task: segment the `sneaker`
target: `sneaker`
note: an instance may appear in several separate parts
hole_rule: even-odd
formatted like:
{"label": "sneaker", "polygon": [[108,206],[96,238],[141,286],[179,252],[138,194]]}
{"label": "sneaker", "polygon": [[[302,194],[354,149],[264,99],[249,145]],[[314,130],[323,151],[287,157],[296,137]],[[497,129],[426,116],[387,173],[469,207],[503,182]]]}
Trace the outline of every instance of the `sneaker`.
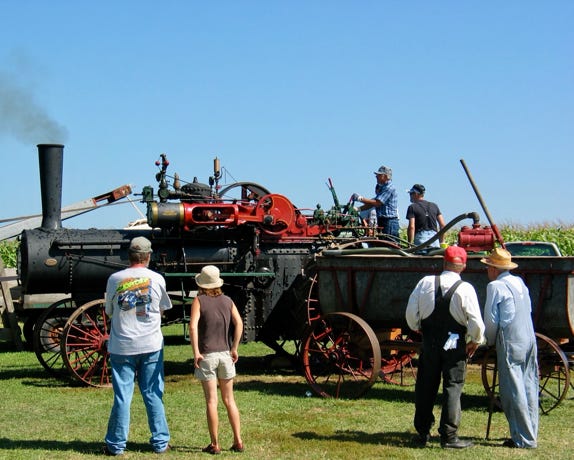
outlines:
{"label": "sneaker", "polygon": [[221,453],[221,449],[214,445],[210,443],[209,445],[202,449],[202,452],[207,453],[214,455],[216,455]]}
{"label": "sneaker", "polygon": [[111,452],[106,444],[102,448],[102,454],[106,456],[121,456],[125,453],[123,451],[116,453]]}
{"label": "sneaker", "polygon": [[154,453],[159,454],[163,454],[169,452],[172,448],[172,447],[169,443],[164,450],[160,451],[154,451]]}

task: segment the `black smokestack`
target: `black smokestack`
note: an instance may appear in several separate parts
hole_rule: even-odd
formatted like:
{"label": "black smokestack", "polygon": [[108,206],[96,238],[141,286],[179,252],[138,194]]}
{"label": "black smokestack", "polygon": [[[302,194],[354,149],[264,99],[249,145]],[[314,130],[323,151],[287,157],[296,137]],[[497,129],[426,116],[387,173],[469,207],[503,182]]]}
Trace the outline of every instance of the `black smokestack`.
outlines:
{"label": "black smokestack", "polygon": [[62,174],[63,176],[63,150],[64,146],[60,144],[38,144],[40,178],[42,207],[42,213],[43,217],[41,227],[48,230],[60,229],[62,227],[61,220]]}

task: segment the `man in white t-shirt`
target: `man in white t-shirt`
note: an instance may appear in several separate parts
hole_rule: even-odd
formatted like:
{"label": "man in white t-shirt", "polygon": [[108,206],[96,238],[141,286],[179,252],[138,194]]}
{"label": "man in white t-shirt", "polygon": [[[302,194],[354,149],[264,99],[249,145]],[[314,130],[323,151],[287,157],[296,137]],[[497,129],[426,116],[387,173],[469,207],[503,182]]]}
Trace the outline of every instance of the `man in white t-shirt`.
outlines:
{"label": "man in white t-shirt", "polygon": [[163,403],[164,377],[163,360],[163,336],[161,330],[161,318],[163,311],[172,308],[164,277],[148,268],[152,251],[151,243],[146,237],[136,237],[131,241],[128,254],[130,267],[110,275],[106,289],[106,312],[111,318],[111,329],[108,346],[110,356],[114,399],[105,439],[104,454],[109,455],[122,455],[126,448],[130,419],[130,408],[136,379],[145,404],[151,435],[150,442],[155,453],[162,453],[170,449],[169,442],[170,436]]}

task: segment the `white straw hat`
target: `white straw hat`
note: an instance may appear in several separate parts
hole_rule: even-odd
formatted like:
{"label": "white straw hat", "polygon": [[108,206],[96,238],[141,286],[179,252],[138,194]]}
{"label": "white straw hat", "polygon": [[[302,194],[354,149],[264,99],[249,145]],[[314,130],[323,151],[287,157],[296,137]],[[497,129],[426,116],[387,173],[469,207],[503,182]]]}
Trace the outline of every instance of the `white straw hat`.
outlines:
{"label": "white straw hat", "polygon": [[209,289],[219,288],[223,285],[223,281],[220,277],[220,272],[217,266],[209,265],[202,268],[201,272],[195,276],[196,283],[200,288]]}

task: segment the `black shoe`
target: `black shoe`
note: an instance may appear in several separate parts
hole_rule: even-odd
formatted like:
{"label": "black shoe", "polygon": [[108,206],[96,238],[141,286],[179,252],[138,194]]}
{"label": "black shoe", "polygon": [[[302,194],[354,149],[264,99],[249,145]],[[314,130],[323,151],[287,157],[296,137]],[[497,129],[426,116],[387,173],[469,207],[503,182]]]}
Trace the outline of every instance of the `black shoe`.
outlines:
{"label": "black shoe", "polygon": [[474,444],[470,441],[466,440],[462,440],[457,437],[449,440],[441,441],[441,447],[444,448],[462,449],[467,448],[472,446]]}
{"label": "black shoe", "polygon": [[417,434],[414,438],[414,444],[419,447],[425,447],[428,441],[429,443],[430,439],[430,434],[426,433],[428,434]]}
{"label": "black shoe", "polygon": [[513,448],[517,448],[517,446],[512,439],[508,439],[504,441],[502,445],[504,447]]}

